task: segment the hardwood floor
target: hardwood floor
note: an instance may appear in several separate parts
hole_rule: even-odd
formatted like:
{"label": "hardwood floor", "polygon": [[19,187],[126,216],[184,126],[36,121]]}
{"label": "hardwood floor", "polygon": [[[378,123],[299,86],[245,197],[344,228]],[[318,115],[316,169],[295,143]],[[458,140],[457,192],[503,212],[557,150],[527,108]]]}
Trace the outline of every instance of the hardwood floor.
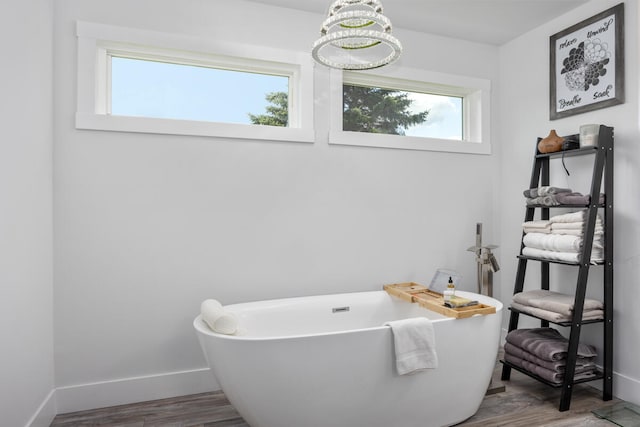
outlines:
{"label": "hardwood floor", "polygon": [[59,415],[55,417],[51,427],[99,426],[138,427],[160,426],[181,427],[249,427],[231,405],[228,400],[222,392],[213,392],[152,401]]}
{"label": "hardwood floor", "polygon": [[466,427],[608,427],[615,426],[611,422],[597,417],[591,413],[592,410],[612,406],[622,401],[617,399],[604,402],[600,391],[586,384],[575,385],[573,393],[570,411],[559,412],[558,407],[560,399],[560,389],[552,388],[541,383],[519,372],[512,370],[510,381],[500,382],[501,364],[494,371],[493,384],[503,384],[507,387],[505,392],[485,396],[480,408],[474,416],[459,425]]}
{"label": "hardwood floor", "polygon": [[[608,402],[601,401],[601,392],[585,384],[578,385],[574,388],[571,410],[559,413],[558,408],[560,390],[548,387],[514,370],[510,381],[504,382],[507,391],[486,396],[478,411],[475,415],[457,426],[472,427],[602,427],[611,427],[615,425],[593,415],[591,410],[611,406],[621,401],[616,399]],[[93,426],[146,427],[249,427],[231,405],[222,392],[214,392],[114,407],[59,415],[54,420],[50,427]],[[501,365],[497,364],[494,374],[493,386],[500,386]],[[305,427],[303,426],[273,426],[277,427]],[[399,424],[391,427],[403,427]],[[430,427],[425,421],[425,427]]]}

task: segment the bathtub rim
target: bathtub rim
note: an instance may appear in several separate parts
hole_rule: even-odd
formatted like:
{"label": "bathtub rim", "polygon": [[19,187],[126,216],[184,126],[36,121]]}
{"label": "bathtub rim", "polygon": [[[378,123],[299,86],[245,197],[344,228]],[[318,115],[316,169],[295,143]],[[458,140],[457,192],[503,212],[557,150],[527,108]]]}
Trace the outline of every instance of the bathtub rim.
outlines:
{"label": "bathtub rim", "polygon": [[[193,327],[201,334],[217,338],[235,341],[268,341],[298,339],[316,337],[339,335],[390,329],[390,326],[384,325],[335,331],[303,334],[281,335],[255,337],[244,335],[234,335],[222,334],[214,331],[202,320],[202,316],[198,314],[193,321]],[[482,315],[478,314],[462,319],[458,319],[451,317],[445,317],[431,320],[435,324],[449,321],[471,319],[482,316],[486,316],[501,315],[503,308],[503,303],[494,298],[484,295],[466,291],[459,291],[455,291],[465,298],[472,299],[496,307],[496,312],[491,314]],[[299,300],[306,300],[318,297],[345,296],[350,296],[367,293],[387,293],[383,290],[374,290],[370,291],[350,292],[316,295],[292,297],[236,303],[222,306],[227,309],[250,304],[256,304],[264,302],[273,302]],[[440,314],[425,308],[423,308],[431,313]]]}

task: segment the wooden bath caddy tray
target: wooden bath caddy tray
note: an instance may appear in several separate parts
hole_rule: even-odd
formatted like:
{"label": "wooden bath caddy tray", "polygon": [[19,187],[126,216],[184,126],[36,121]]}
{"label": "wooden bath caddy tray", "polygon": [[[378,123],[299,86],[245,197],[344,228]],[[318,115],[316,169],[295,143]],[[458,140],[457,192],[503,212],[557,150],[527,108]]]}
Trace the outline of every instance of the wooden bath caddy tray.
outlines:
{"label": "wooden bath caddy tray", "polygon": [[430,290],[425,286],[412,282],[384,285],[383,289],[390,294],[410,303],[416,302],[422,307],[449,317],[458,318],[466,318],[478,314],[483,315],[496,313],[495,307],[479,303],[479,304],[471,306],[455,308],[451,308],[444,306],[444,299],[442,295]]}

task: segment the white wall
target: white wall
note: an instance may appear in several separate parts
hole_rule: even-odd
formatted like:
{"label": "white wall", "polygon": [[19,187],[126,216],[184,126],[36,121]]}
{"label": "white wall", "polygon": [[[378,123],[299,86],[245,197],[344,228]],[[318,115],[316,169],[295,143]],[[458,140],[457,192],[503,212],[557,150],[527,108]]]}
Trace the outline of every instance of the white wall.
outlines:
{"label": "white wall", "polygon": [[[576,133],[581,124],[598,123],[615,127],[615,172],[614,317],[614,395],[640,405],[640,366],[636,355],[640,352],[640,338],[637,327],[640,323],[640,314],[636,303],[640,298],[638,279],[640,275],[640,202],[636,188],[640,178],[640,135],[638,113],[638,9],[636,0],[625,1],[626,85],[626,104],[553,121],[549,120],[548,102],[549,74],[549,36],[615,5],[618,1],[593,0],[584,6],[541,27],[501,47],[500,51],[499,108],[500,125],[497,130],[501,144],[501,166],[503,181],[498,191],[504,196],[498,204],[502,219],[499,224],[503,257],[501,294],[503,302],[510,302],[516,267],[516,258],[520,245],[521,225],[524,215],[522,190],[528,188],[536,137],[547,135],[550,129],[556,129],[560,135]],[[581,192],[588,191],[589,174],[579,172],[592,166],[584,160],[575,158],[566,162],[571,174],[568,178],[558,164],[551,184],[570,187]],[[575,287],[575,270],[568,268],[558,270],[552,287],[569,292]],[[590,274],[588,295],[602,298],[602,270],[595,267]],[[593,325],[583,330],[584,339],[602,349],[601,325]],[[528,270],[528,279],[534,278],[539,270],[533,264]],[[526,288],[536,287],[535,280],[526,280]]]}
{"label": "white wall", "polygon": [[51,398],[54,387],[53,359],[52,256],[52,20],[53,4],[47,0],[6,1],[0,16],[0,42],[2,57],[0,76],[0,126],[2,133],[0,144],[0,334],[2,341],[0,355],[0,423],[7,426],[34,425],[48,425],[55,414],[54,402]]}
{"label": "white wall", "polygon": [[[2,15],[3,50],[1,119],[5,136],[0,143],[0,236],[0,336],[4,337],[0,368],[0,412],[6,425],[47,425],[56,410],[52,391],[57,386],[58,412],[185,393],[214,388],[190,324],[202,299],[214,296],[227,303],[277,297],[375,289],[387,282],[405,280],[428,281],[437,266],[457,268],[465,275],[464,289],[473,289],[474,258],[464,250],[472,243],[476,221],[485,223],[485,241],[498,244],[502,269],[496,276],[496,294],[509,302],[523,212],[521,192],[528,184],[534,141],[553,127],[566,134],[591,121],[616,127],[616,283],[615,394],[637,404],[639,371],[634,355],[638,353],[637,314],[633,302],[638,300],[638,200],[629,183],[639,182],[637,1],[627,1],[627,102],[623,105],[552,122],[548,121],[548,36],[617,2],[596,0],[500,48],[396,30],[406,48],[401,65],[493,80],[493,156],[480,156],[333,146],[327,145],[327,74],[321,67],[316,70],[317,142],[313,145],[85,131],[75,131],[75,20],[83,20],[308,51],[322,17],[237,1],[140,1],[32,0],[12,3],[10,12]],[[52,227],[51,152],[52,114],[55,140],[54,223]],[[54,26],[53,64],[56,105],[52,108],[50,27]],[[55,233],[55,295],[52,286],[52,229]],[[578,162],[567,185],[579,186]],[[585,333],[586,338],[598,345],[599,331]],[[588,292],[598,295],[597,272]],[[54,371],[52,316],[55,320],[55,382]]]}
{"label": "white wall", "polygon": [[[137,1],[57,0],[54,38],[56,103],[55,114],[55,256],[56,382],[61,412],[216,387],[201,371],[206,365],[191,325],[203,298],[217,298],[225,304],[279,297],[380,289],[384,283],[413,280],[427,283],[438,266],[458,269],[466,277],[462,288],[474,289],[475,261],[466,248],[474,243],[475,222],[485,222],[485,241],[492,241],[496,157],[327,145],[328,71],[316,67],[316,144],[300,144],[75,130],[76,57],[75,20],[80,20],[278,47],[307,52],[318,33],[323,16],[272,8],[242,1]],[[399,30],[395,31],[405,46],[403,66],[497,80],[498,48]],[[174,383],[178,372],[192,373],[208,382]],[[154,383],[154,390],[140,386],[145,380]]]}

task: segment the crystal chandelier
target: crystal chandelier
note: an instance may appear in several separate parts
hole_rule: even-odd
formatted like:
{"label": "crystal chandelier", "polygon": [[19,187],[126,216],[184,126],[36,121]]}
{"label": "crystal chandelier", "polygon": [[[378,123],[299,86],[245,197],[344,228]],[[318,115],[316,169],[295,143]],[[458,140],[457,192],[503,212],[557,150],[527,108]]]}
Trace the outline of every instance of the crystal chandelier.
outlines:
{"label": "crystal chandelier", "polygon": [[316,61],[329,67],[348,70],[365,70],[381,67],[397,60],[401,53],[402,47],[400,43],[391,33],[392,26],[390,20],[382,14],[382,4],[377,0],[335,0],[329,8],[328,17],[323,23],[320,31],[321,37],[313,44],[312,55]]}

